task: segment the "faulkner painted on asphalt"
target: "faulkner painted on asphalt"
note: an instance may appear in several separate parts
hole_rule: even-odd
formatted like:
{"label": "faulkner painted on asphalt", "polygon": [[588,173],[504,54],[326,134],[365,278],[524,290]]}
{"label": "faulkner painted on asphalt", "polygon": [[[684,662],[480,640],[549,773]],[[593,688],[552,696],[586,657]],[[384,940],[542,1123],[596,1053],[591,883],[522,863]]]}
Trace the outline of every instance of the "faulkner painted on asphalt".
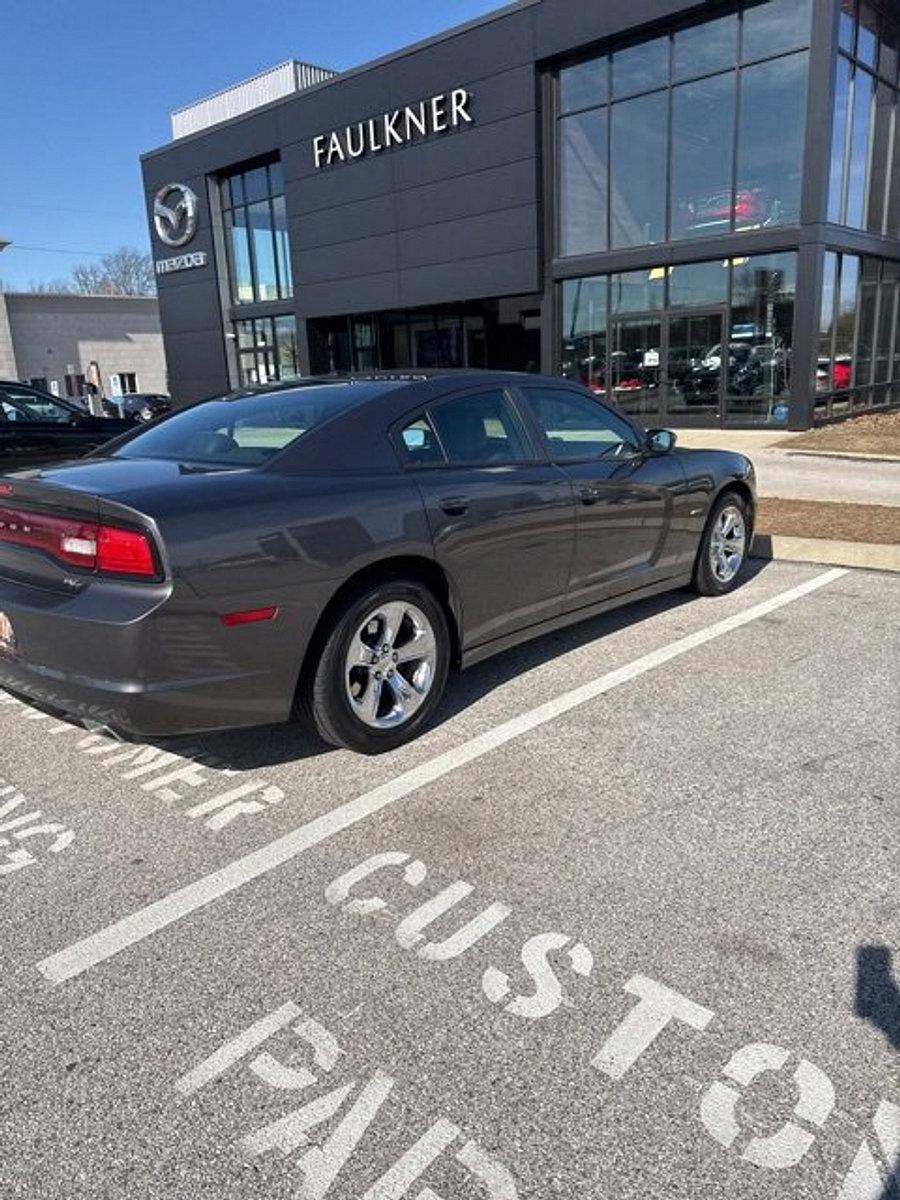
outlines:
{"label": "faulkner painted on asphalt", "polygon": [[441,93],[430,98],[316,137],[312,141],[316,169],[353,160],[393,147],[403,145],[419,138],[424,138],[473,122],[469,108],[472,94],[465,89],[457,88],[448,93]]}

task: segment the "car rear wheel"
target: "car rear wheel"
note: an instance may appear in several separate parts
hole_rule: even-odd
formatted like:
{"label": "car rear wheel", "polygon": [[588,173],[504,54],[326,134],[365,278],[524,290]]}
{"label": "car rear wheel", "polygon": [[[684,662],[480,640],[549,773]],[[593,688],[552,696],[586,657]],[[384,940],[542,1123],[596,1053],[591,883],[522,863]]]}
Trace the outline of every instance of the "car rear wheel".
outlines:
{"label": "car rear wheel", "polygon": [[387,582],[365,590],[348,602],[334,619],[306,688],[305,708],[317,732],[328,742],[370,755],[397,748],[418,735],[437,707],[445,688],[451,653],[450,635],[445,611],[427,586],[414,580]]}
{"label": "car rear wheel", "polygon": [[748,506],[742,495],[728,490],[718,498],[708,519],[701,541],[694,569],[693,588],[701,595],[714,596],[726,594],[737,586],[748,555],[751,523]]}

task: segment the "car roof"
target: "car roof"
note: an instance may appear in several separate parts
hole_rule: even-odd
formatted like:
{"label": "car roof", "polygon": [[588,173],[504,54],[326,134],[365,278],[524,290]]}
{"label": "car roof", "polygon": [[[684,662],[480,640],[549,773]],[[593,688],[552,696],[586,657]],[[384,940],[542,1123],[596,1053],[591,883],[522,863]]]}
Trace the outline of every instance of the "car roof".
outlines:
{"label": "car roof", "polygon": [[[271,471],[372,472],[394,473],[401,468],[385,431],[397,421],[450,395],[479,387],[512,387],[538,384],[584,392],[578,384],[564,378],[521,372],[461,369],[442,369],[425,371],[383,372],[307,377],[297,383],[301,386],[360,385],[360,401],[311,429],[262,468]],[[252,389],[261,393],[286,389],[280,387]],[[363,391],[363,385],[385,385]]]}

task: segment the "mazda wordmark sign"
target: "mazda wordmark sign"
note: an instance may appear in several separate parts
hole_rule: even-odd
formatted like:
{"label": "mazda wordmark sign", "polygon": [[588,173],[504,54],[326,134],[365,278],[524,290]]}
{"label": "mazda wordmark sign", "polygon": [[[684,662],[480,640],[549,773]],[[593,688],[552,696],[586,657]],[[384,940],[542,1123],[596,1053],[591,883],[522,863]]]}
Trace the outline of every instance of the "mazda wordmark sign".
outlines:
{"label": "mazda wordmark sign", "polygon": [[472,123],[473,119],[470,111],[471,93],[461,87],[446,93],[440,93],[429,98],[315,137],[312,144],[316,169],[354,160]]}

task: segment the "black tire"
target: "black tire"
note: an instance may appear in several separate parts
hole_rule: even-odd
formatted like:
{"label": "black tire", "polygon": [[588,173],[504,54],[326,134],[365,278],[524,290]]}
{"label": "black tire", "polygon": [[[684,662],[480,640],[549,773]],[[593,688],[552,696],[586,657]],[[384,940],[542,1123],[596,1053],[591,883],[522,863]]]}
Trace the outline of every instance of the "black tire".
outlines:
{"label": "black tire", "polygon": [[[752,534],[752,518],[748,504],[741,494],[732,490],[726,490],[716,500],[709,514],[696,557],[691,585],[698,594],[705,596],[719,596],[729,593],[740,584],[746,565]],[[739,567],[729,579],[721,579],[714,569],[712,546],[714,533],[723,511],[731,507],[739,511],[745,532],[745,548]]]}
{"label": "black tire", "polygon": [[[451,656],[451,641],[448,623],[443,607],[425,583],[412,579],[398,579],[366,587],[352,597],[335,613],[314,665],[300,685],[300,717],[310,723],[322,739],[332,745],[371,755],[387,752],[415,738],[427,724],[441,700],[447,681]],[[434,635],[436,659],[429,689],[423,702],[408,720],[391,728],[378,729],[366,724],[354,710],[345,683],[346,660],[352,641],[369,614],[381,606],[394,602],[405,602],[415,606],[427,617]]]}

